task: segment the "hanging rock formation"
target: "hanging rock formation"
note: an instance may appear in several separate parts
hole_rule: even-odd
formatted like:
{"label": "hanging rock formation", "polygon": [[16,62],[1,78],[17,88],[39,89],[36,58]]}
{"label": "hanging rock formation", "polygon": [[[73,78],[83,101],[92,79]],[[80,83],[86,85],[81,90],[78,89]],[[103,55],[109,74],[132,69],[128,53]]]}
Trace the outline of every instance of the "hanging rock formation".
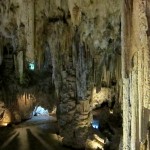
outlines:
{"label": "hanging rock formation", "polygon": [[[66,145],[73,146],[77,148],[81,148],[85,146],[85,143],[88,136],[88,132],[92,118],[91,109],[92,111],[92,93],[94,86],[98,91],[102,86],[111,87],[112,80],[117,80],[120,75],[118,66],[120,62],[120,2],[116,0],[112,2],[108,0],[106,2],[100,1],[82,0],[69,0],[65,1],[61,0],[41,0],[33,1],[29,0],[25,1],[16,1],[7,0],[7,2],[1,2],[2,21],[1,22],[0,31],[2,35],[0,40],[8,41],[13,48],[15,72],[19,79],[20,84],[23,85],[27,82],[24,77],[29,63],[36,63],[36,70],[41,70],[45,67],[47,63],[45,59],[47,58],[52,67],[52,80],[55,86],[55,90],[57,95],[57,116],[60,129],[60,133],[63,137],[63,143]],[[5,44],[1,49],[1,53],[3,53]],[[117,82],[116,91],[118,91],[119,84]],[[4,60],[3,55],[1,55],[1,61]],[[100,85],[102,80],[105,85]],[[47,53],[49,57],[46,56]]]}
{"label": "hanging rock formation", "polygon": [[[63,138],[63,144],[69,146],[76,148],[84,148],[86,142],[91,124],[93,104],[96,100],[98,105],[105,101],[111,106],[112,99],[123,109],[123,149],[137,149],[146,145],[148,148],[149,136],[147,130],[149,130],[150,90],[150,82],[149,72],[150,68],[149,59],[150,59],[149,48],[149,0],[123,0],[123,2],[119,0],[39,0],[6,0],[0,2],[0,72],[0,101],[4,101],[8,107],[15,106],[17,111],[12,112],[14,118],[19,119],[18,113],[23,109],[28,113],[21,112],[22,118],[29,117],[35,105],[45,99],[50,102],[51,94],[55,95],[52,97],[57,103],[57,116],[60,134]],[[45,97],[40,98],[40,95],[45,95]],[[10,97],[7,93],[11,92]],[[28,106],[25,105],[29,102]]]}

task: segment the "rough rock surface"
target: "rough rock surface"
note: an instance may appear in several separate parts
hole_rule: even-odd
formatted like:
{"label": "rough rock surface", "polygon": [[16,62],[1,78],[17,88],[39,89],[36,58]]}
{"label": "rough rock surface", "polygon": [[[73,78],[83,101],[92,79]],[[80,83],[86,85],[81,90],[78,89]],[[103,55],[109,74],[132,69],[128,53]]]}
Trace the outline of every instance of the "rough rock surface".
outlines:
{"label": "rough rock surface", "polygon": [[150,5],[149,0],[142,0],[144,1],[136,0],[129,0],[128,2],[124,1],[123,5],[122,14],[122,66],[123,90],[123,149],[129,150],[130,149],[135,150],[142,149],[146,150],[150,148],[150,144],[149,133],[150,128],[149,124],[150,120],[150,62],[149,31],[150,27],[149,22],[150,21],[149,14]]}
{"label": "rough rock surface", "polygon": [[96,92],[96,89],[93,89],[92,98],[92,107],[93,109],[101,107],[103,103],[108,103],[108,105],[111,109],[112,108],[114,107],[111,105],[115,105],[112,103],[115,103],[115,90],[112,88],[110,88],[102,87],[100,91],[98,92]]}
{"label": "rough rock surface", "polygon": [[[57,95],[57,111],[58,121],[60,128],[60,134],[64,137],[63,141],[65,145],[69,145],[78,148],[84,147],[88,134],[88,130],[92,117],[91,111],[92,99],[92,91],[94,87],[99,91],[102,86],[109,87],[111,87],[112,81],[118,79],[120,75],[119,67],[120,59],[120,1],[118,0],[113,1],[107,0],[104,2],[100,0],[93,1],[87,0],[40,0],[33,1],[29,0],[25,1],[11,0],[4,1],[6,2],[1,1],[1,18],[0,31],[2,35],[0,39],[2,44],[0,51],[0,61],[2,65],[5,59],[2,54],[5,52],[11,54],[11,58],[13,58],[14,62],[12,62],[15,69],[15,76],[18,78],[21,85],[26,85],[27,80],[25,79],[26,72],[29,68],[29,63],[35,63],[36,70],[52,70],[52,80],[55,86],[55,90]],[[118,92],[119,83],[116,84],[116,91]],[[11,52],[8,44],[12,48]],[[53,68],[49,68],[50,65]]]}
{"label": "rough rock surface", "polygon": [[[7,107],[16,108],[13,113],[16,120],[20,120],[19,114],[25,118],[30,115],[34,101],[40,102],[44,99],[50,101],[51,87],[55,90],[57,102],[57,115],[60,134],[63,138],[63,144],[79,148],[84,147],[88,136],[88,132],[92,118],[91,109],[92,109],[93,97],[102,101],[106,99],[110,99],[111,95],[115,95],[115,99],[119,105],[123,108],[123,116],[124,120],[123,127],[123,149],[136,149],[140,147],[141,143],[149,143],[147,132],[149,129],[150,92],[149,75],[150,66],[149,61],[150,56],[149,51],[149,0],[123,0],[122,6],[120,0],[33,0],[6,0],[0,2],[0,96],[0,100],[4,102]],[[31,71],[30,64],[34,65],[35,69]],[[122,33],[122,55],[121,52],[121,31]],[[119,19],[122,13],[122,21]],[[26,110],[27,114],[21,111]],[[96,88],[96,93],[92,93]],[[108,89],[103,92],[104,88]]]}

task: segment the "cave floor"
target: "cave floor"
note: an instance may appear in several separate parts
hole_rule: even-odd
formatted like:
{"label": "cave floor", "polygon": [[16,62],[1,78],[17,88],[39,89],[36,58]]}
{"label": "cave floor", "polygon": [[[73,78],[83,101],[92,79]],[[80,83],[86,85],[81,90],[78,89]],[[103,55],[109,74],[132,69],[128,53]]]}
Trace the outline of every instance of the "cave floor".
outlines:
{"label": "cave floor", "polygon": [[10,127],[4,127],[0,128],[0,150],[69,150],[69,148],[63,147],[60,142],[60,137],[55,134],[58,130],[55,118],[50,116],[36,116],[29,120],[17,125],[14,125]]}

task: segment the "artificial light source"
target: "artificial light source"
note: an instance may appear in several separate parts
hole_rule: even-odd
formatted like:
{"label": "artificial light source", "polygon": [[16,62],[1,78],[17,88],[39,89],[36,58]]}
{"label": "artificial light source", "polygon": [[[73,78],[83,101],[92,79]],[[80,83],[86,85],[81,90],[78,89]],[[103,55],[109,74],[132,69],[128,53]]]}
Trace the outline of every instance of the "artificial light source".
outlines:
{"label": "artificial light source", "polygon": [[1,123],[0,126],[7,126],[9,124],[7,123]]}
{"label": "artificial light source", "polygon": [[35,68],[35,64],[33,63],[29,63],[29,68],[30,70],[34,70]]}
{"label": "artificial light source", "polygon": [[0,121],[0,126],[7,126],[10,122],[11,124],[11,114],[9,110],[7,109],[5,109],[2,119]]}
{"label": "artificial light source", "polygon": [[49,115],[49,114],[48,110],[43,108],[44,107],[38,106],[39,107],[36,106],[33,112],[33,115],[37,116],[40,115]]}
{"label": "artificial light source", "polygon": [[93,120],[92,123],[93,128],[98,129],[99,127],[99,120]]}

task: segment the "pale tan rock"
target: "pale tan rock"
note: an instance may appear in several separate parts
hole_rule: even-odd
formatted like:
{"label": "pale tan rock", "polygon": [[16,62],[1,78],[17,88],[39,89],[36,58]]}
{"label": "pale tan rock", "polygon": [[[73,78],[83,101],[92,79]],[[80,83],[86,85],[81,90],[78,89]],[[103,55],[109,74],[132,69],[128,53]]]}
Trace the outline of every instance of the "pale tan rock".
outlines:
{"label": "pale tan rock", "polygon": [[[52,72],[52,78],[56,91],[58,99],[58,112],[59,123],[64,122],[60,126],[61,134],[63,134],[65,143],[71,145],[77,145],[79,139],[74,138],[74,131],[76,128],[76,136],[80,138],[79,147],[85,145],[86,136],[82,138],[82,135],[87,135],[90,124],[91,118],[90,114],[92,102],[92,91],[94,87],[102,91],[93,94],[94,105],[98,105],[107,100],[111,101],[113,95],[112,88],[110,84],[114,77],[117,81],[116,85],[114,89],[115,96],[118,95],[119,103],[123,111],[123,149],[140,149],[140,143],[144,143],[147,138],[147,127],[150,120],[149,110],[150,108],[150,71],[149,32],[149,15],[150,5],[148,0],[122,0],[62,0],[15,0],[5,1],[1,0],[0,3],[1,12],[0,17],[1,22],[0,25],[0,66],[3,60],[3,47],[9,42],[13,47],[13,51],[19,51],[18,55],[13,57],[15,62],[15,71],[22,84],[26,62],[37,62],[36,67],[41,70],[45,59],[44,56],[45,49],[43,45],[47,42],[51,54]],[[28,94],[24,93],[17,97],[17,102],[21,118],[28,118],[33,109],[34,103],[28,96]],[[121,22],[122,37],[121,41],[119,40],[120,36],[120,16],[122,13]],[[106,84],[107,89],[100,86],[102,82]],[[15,113],[15,117],[20,120],[19,116]],[[122,50],[120,50],[120,42],[122,45]],[[6,115],[7,121],[9,115]],[[23,30],[20,28],[24,25]],[[85,125],[86,130],[83,129]],[[81,127],[83,130],[79,130]]]}
{"label": "pale tan rock", "polygon": [[[146,0],[142,1],[138,0],[132,3],[129,0],[126,4],[124,0],[122,7],[122,63],[122,67],[123,89],[123,149],[137,149],[135,150],[141,149],[140,144],[142,148],[142,144],[146,139],[147,131],[147,127],[150,114],[147,108],[149,105],[150,90],[149,69],[150,65],[149,64],[150,55],[149,50],[149,18],[150,20],[148,13],[150,5]],[[129,20],[129,16],[133,16],[130,18]]]}

